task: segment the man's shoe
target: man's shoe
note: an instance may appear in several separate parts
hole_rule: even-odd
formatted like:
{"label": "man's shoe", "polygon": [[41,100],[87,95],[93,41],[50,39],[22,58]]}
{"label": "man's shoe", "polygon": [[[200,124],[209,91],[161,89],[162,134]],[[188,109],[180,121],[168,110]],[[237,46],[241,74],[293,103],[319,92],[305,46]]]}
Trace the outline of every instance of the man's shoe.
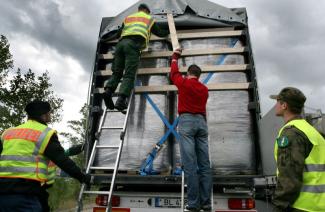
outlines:
{"label": "man's shoe", "polygon": [[211,205],[204,205],[200,208],[205,212],[211,212],[212,210]]}
{"label": "man's shoe", "polygon": [[184,212],[199,212],[200,210],[201,209],[190,207],[187,205],[184,207]]}
{"label": "man's shoe", "polygon": [[104,93],[102,95],[103,101],[104,99],[105,104],[108,109],[113,110],[114,108],[114,103],[112,99],[112,93],[109,89],[105,89]]}
{"label": "man's shoe", "polygon": [[125,111],[123,110],[127,109],[128,105],[127,97],[123,95],[119,95],[119,96],[115,104],[115,108],[119,111]]}

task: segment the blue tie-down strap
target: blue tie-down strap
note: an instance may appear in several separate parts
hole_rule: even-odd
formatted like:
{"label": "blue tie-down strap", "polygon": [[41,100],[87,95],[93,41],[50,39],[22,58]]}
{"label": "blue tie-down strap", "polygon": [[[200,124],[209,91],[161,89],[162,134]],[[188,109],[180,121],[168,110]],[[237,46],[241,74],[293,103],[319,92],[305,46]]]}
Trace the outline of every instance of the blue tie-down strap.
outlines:
{"label": "blue tie-down strap", "polygon": [[[227,56],[226,54],[224,54],[220,55],[220,56],[216,62],[216,65],[220,65],[224,64],[225,60]],[[202,82],[203,84],[207,84],[212,77],[214,73],[210,72],[207,76]],[[230,48],[234,48],[238,40],[239,39],[234,39],[233,37],[230,41],[229,46]]]}
{"label": "blue tie-down strap", "polygon": [[173,173],[173,175],[181,175],[182,171],[182,170],[181,166],[175,166]]}
{"label": "blue tie-down strap", "polygon": [[180,138],[179,134],[176,132],[175,127],[176,127],[178,122],[178,118],[174,121],[172,125],[170,124],[166,118],[162,113],[157,106],[153,101],[148,94],[143,94],[160,118],[167,127],[168,129],[167,131],[161,139],[157,142],[155,146],[148,155],[147,157],[142,164],[140,168],[140,175],[144,176],[147,175],[155,175],[160,173],[156,171],[153,168],[153,162],[163,145],[166,141],[168,137],[171,133],[175,136],[176,140]]}

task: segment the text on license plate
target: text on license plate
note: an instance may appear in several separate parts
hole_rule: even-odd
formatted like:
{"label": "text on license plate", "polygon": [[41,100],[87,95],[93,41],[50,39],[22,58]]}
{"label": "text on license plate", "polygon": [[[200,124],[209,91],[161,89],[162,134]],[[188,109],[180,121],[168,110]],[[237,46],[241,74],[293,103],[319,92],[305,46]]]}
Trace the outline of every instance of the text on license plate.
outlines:
{"label": "text on license plate", "polygon": [[166,198],[156,197],[155,200],[155,207],[172,208],[177,208],[181,207],[181,199],[179,198]]}

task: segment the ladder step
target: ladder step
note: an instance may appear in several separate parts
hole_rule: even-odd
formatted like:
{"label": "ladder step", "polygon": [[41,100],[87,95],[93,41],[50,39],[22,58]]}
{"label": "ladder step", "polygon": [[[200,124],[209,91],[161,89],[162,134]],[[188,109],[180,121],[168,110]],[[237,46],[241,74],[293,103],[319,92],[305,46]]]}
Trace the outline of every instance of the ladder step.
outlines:
{"label": "ladder step", "polygon": [[90,169],[95,170],[114,170],[114,167],[101,167],[91,166]]}
{"label": "ladder step", "polygon": [[96,146],[96,148],[101,149],[119,149],[119,146],[109,145],[104,145],[106,146],[103,145],[99,145],[101,146]]}
{"label": "ladder step", "polygon": [[100,129],[110,129],[114,130],[112,129],[117,130],[117,129],[121,130],[124,128],[122,127],[103,127]]}
{"label": "ladder step", "polygon": [[82,193],[89,194],[97,194],[108,195],[111,193],[108,191],[85,191]]}
{"label": "ladder step", "polygon": [[106,112],[121,112],[117,110],[111,110],[107,109]]}

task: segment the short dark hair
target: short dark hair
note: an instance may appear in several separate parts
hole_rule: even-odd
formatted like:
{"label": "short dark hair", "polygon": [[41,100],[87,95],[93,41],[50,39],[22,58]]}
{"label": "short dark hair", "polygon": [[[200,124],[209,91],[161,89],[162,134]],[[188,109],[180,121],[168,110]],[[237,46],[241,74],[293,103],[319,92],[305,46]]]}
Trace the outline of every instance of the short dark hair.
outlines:
{"label": "short dark hair", "polygon": [[197,77],[198,78],[200,77],[201,73],[201,69],[198,65],[194,64],[193,64],[188,67],[188,71],[187,71],[189,75],[192,75]]}
{"label": "short dark hair", "polygon": [[48,101],[35,100],[30,102],[26,105],[25,110],[26,111],[29,118],[38,118],[42,115],[47,113],[51,111],[51,107]]}
{"label": "short dark hair", "polygon": [[148,5],[142,3],[142,5],[141,3],[138,7],[138,10],[146,10],[150,13],[151,12],[148,6]]}

